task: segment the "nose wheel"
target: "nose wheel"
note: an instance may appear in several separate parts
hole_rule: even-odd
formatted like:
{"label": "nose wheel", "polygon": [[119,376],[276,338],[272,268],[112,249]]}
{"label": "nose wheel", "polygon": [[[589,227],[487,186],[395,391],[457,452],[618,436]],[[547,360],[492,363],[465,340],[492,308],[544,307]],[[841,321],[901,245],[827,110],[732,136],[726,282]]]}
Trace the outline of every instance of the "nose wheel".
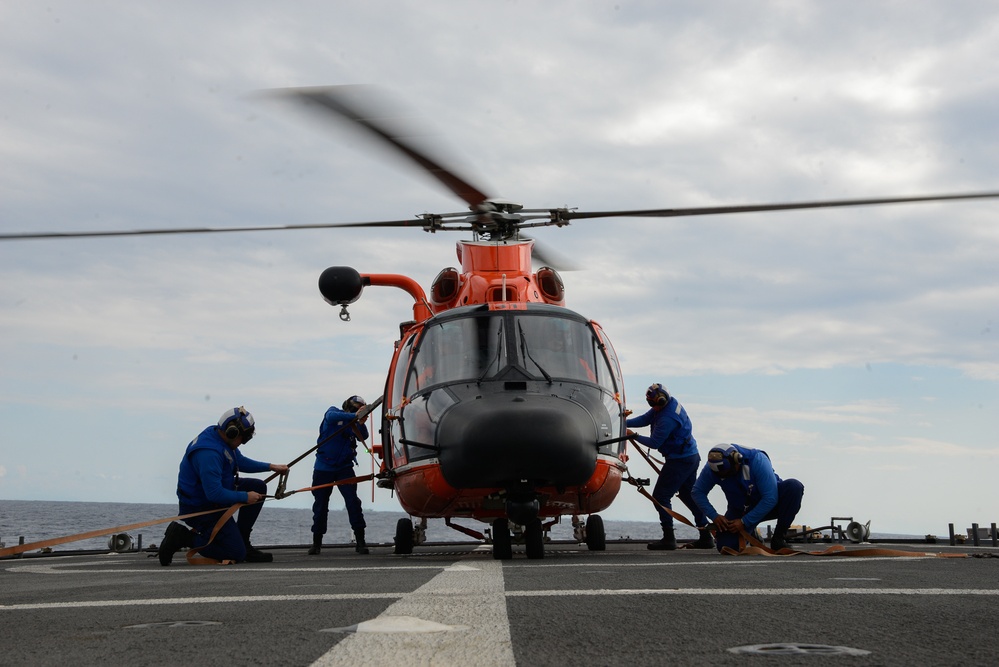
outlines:
{"label": "nose wheel", "polygon": [[394,553],[404,555],[412,554],[415,542],[415,532],[413,522],[408,518],[398,519],[395,537],[395,546]]}
{"label": "nose wheel", "polygon": [[589,550],[594,551],[604,551],[606,548],[606,537],[603,520],[599,515],[594,514],[587,517],[585,532],[585,542]]}
{"label": "nose wheel", "polygon": [[[522,537],[528,559],[544,559],[544,532],[541,518],[533,518],[523,523],[523,532],[518,534],[518,542]],[[498,518],[492,521],[492,548],[493,558],[497,560],[508,560],[512,558],[512,545],[514,538],[511,533],[510,521],[506,518]],[[520,529],[520,523],[516,528]]]}
{"label": "nose wheel", "polygon": [[497,518],[492,522],[493,558],[497,560],[508,560],[512,558],[512,539],[508,520],[505,518]]}
{"label": "nose wheel", "polygon": [[540,559],[544,558],[544,533],[542,527],[542,523],[540,518],[534,518],[526,523],[524,527],[524,534],[526,554],[529,559]]}

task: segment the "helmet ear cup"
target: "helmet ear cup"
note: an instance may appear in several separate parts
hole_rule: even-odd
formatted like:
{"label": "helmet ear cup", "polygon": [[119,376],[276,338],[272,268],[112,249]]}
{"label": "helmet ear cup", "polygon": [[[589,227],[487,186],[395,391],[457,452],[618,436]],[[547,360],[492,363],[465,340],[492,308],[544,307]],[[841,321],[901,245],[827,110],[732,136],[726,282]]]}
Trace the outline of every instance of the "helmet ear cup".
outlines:
{"label": "helmet ear cup", "polygon": [[657,383],[650,386],[647,391],[646,396],[647,401],[650,407],[664,407],[670,402],[670,397],[668,393],[660,383]]}
{"label": "helmet ear cup", "polygon": [[219,427],[224,436],[228,439],[233,440],[237,439],[244,443],[252,438],[255,429],[254,420],[250,414],[243,406],[233,409],[227,412],[220,421]]}
{"label": "helmet ear cup", "polygon": [[711,449],[708,454],[708,466],[715,472],[724,477],[728,476],[742,465],[743,461],[743,456],[740,451],[733,446],[728,446],[720,445]]}
{"label": "helmet ear cup", "polygon": [[739,451],[733,447],[729,452],[728,457],[733,467],[738,467],[742,465],[743,457]]}

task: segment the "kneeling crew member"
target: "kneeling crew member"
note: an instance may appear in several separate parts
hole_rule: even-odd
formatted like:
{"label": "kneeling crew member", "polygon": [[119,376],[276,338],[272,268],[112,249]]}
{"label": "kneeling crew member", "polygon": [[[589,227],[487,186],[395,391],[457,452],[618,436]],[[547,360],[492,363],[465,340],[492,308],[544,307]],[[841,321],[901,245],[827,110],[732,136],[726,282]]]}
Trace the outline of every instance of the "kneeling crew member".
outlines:
{"label": "kneeling crew member", "polygon": [[[726,546],[737,550],[740,530],[752,533],[760,522],[777,519],[770,547],[776,551],[786,547],[786,533],[800,509],[804,490],[801,482],[795,479],[782,480],[774,471],[767,452],[732,444],[721,444],[709,450],[707,462],[693,486],[692,495],[702,510],[718,527],[717,546],[719,551]],[[719,514],[708,500],[708,492],[717,484],[724,492],[728,505],[724,516]]]}
{"label": "kneeling crew member", "polygon": [[230,507],[237,503],[246,503],[236,514],[236,519],[230,518],[220,529],[212,543],[205,546],[222,513],[212,513],[183,520],[195,530],[188,529],[178,522],[171,522],[159,548],[159,560],[164,567],[171,563],[173,555],[182,547],[203,547],[198,553],[208,558],[241,562],[272,562],[272,554],[260,551],[250,544],[250,534],[261,511],[267,489],[264,480],[238,477],[240,472],[256,473],[270,471],[287,474],[288,465],[261,462],[246,457],[238,449],[254,436],[255,424],[252,415],[242,407],[227,410],[216,425],[208,426],[188,446],[180,465],[177,490],[180,515],[189,514],[207,510]]}

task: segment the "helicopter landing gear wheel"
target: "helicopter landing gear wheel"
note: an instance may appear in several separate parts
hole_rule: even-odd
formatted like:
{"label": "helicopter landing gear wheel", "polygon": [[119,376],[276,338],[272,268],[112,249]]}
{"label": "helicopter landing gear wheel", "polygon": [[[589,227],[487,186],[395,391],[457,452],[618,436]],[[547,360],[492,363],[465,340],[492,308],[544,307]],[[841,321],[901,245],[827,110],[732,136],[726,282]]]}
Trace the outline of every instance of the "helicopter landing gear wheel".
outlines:
{"label": "helicopter landing gear wheel", "polygon": [[531,559],[544,559],[544,535],[540,518],[534,518],[527,522],[524,528],[524,534],[527,558]]}
{"label": "helicopter landing gear wheel", "polygon": [[414,541],[414,529],[413,522],[407,518],[401,518],[397,523],[397,527],[394,540],[395,544],[394,554],[398,554],[407,555],[413,553]]}
{"label": "helicopter landing gear wheel", "polygon": [[606,536],[602,517],[595,514],[589,516],[586,522],[585,541],[589,550],[594,551],[604,551],[606,548]]}
{"label": "helicopter landing gear wheel", "polygon": [[493,558],[497,560],[508,560],[512,558],[512,539],[508,520],[505,518],[496,518],[492,524]]}

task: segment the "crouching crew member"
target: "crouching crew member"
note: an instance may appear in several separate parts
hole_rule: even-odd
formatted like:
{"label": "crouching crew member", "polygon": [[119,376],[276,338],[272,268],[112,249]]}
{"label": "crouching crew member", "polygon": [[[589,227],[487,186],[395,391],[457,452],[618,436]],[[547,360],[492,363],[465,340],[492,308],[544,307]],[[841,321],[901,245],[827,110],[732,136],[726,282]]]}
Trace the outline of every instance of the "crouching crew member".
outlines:
{"label": "crouching crew member", "polygon": [[[721,444],[709,450],[707,462],[694,484],[692,495],[702,510],[718,527],[717,545],[719,550],[727,546],[737,550],[741,528],[751,534],[761,522],[777,519],[772,536],[771,548],[776,551],[786,547],[786,533],[800,509],[804,490],[802,483],[795,479],[783,480],[775,473],[767,452],[733,444]],[[717,484],[724,492],[728,505],[724,515],[719,514],[708,500],[708,492]]]}
{"label": "crouching crew member", "polygon": [[645,397],[651,409],[643,415],[628,419],[626,423],[627,428],[651,426],[650,436],[639,435],[628,429],[627,434],[645,446],[660,451],[665,458],[652,494],[653,498],[658,502],[657,508],[663,533],[663,539],[646,545],[652,550],[675,550],[677,546],[672,515],[665,511],[661,505],[672,510],[671,500],[674,495],[679,494],[679,499],[692,511],[694,521],[700,532],[699,538],[692,547],[709,549],[715,546],[710,531],[705,529],[709,522],[707,518],[692,498],[691,491],[697,474],[700,458],[692,431],[692,424],[683,406],[662,387],[658,382],[649,387]]}
{"label": "crouching crew member", "polygon": [[[326,412],[320,428],[312,483],[314,487],[328,484],[355,477],[353,466],[356,462],[357,440],[366,440],[369,434],[366,426],[361,422],[355,421],[358,413],[366,404],[363,398],[355,395],[345,400],[341,410],[331,406]],[[336,485],[343,498],[356,542],[355,549],[357,553],[364,554],[370,553],[365,541],[366,524],[357,491],[357,484]],[[323,537],[327,531],[330,498],[334,487],[326,486],[312,491],[314,497],[313,512],[313,546],[308,550],[309,555],[320,555]]]}
{"label": "crouching crew member", "polygon": [[180,465],[177,490],[180,514],[184,515],[213,509],[227,508],[238,503],[246,503],[237,512],[236,519],[230,518],[220,529],[212,543],[205,546],[221,513],[212,513],[183,520],[195,530],[188,529],[178,522],[172,522],[167,528],[158,553],[161,565],[169,565],[174,554],[182,547],[199,547],[199,554],[209,558],[242,562],[272,562],[272,554],[260,551],[250,544],[250,535],[261,510],[267,489],[264,480],[239,477],[239,473],[277,472],[288,473],[288,465],[261,462],[246,457],[238,449],[254,436],[255,423],[251,414],[242,407],[227,410],[215,425],[207,427],[188,446]]}

